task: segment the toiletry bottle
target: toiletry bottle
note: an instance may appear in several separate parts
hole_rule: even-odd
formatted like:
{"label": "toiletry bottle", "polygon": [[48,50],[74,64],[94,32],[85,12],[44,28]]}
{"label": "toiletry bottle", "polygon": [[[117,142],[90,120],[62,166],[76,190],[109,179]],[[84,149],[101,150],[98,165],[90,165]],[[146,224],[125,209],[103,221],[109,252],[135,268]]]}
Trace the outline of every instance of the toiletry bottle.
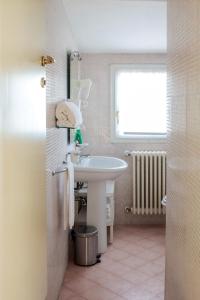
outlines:
{"label": "toiletry bottle", "polygon": [[83,139],[82,134],[80,129],[76,129],[75,136],[74,135],[74,140],[75,144],[83,144]]}

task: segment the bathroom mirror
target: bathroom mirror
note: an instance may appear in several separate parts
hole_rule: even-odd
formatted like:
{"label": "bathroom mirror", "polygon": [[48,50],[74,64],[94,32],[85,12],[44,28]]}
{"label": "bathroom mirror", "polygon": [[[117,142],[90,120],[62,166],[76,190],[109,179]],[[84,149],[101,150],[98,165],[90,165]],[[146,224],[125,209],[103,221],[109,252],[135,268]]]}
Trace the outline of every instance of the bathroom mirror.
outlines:
{"label": "bathroom mirror", "polygon": [[[79,79],[80,77],[80,63],[81,59],[80,55],[78,51],[71,51],[67,53],[67,99],[74,99],[73,90],[74,92],[73,86],[75,81]],[[72,143],[73,142],[74,134],[75,130],[73,129],[68,129],[68,144]]]}
{"label": "bathroom mirror", "polygon": [[[71,68],[70,58],[71,56],[71,52],[68,52],[67,55],[67,99],[70,99],[70,80],[71,74],[70,76],[71,70],[70,70]],[[71,135],[71,131],[73,130],[67,129],[67,140],[68,144],[70,144],[72,140]]]}

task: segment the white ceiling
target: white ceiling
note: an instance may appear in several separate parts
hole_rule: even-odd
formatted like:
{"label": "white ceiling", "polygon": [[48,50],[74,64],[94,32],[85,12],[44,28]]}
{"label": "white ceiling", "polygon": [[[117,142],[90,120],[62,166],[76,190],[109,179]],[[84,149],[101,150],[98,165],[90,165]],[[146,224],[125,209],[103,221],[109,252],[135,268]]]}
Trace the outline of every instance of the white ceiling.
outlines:
{"label": "white ceiling", "polygon": [[71,24],[72,30],[80,51],[87,53],[155,53],[166,52],[167,44],[167,5],[166,1],[156,0],[142,0],[138,1],[134,0],[64,0],[68,17]]}

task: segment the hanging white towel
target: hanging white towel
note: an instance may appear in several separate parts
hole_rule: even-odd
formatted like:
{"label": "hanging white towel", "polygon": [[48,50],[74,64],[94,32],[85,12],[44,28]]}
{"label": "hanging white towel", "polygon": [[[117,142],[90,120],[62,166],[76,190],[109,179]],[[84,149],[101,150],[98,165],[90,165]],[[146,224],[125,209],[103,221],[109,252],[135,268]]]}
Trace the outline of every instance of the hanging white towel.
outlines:
{"label": "hanging white towel", "polygon": [[57,105],[56,110],[57,126],[60,127],[76,128],[80,126],[82,123],[82,115],[80,110],[78,106],[74,103],[70,101],[62,101]]}
{"label": "hanging white towel", "polygon": [[65,172],[64,189],[64,230],[68,230],[68,225],[71,230],[74,225],[75,211],[74,205],[75,207],[74,196],[74,167],[70,157],[69,156],[67,162],[68,172]]}
{"label": "hanging white towel", "polygon": [[80,80],[80,88],[79,99],[83,100],[81,101],[85,101],[89,98],[90,92],[92,85],[92,81],[89,79],[83,79],[85,80]]}
{"label": "hanging white towel", "polygon": [[83,79],[81,80],[72,80],[71,99],[74,101],[80,100],[81,101],[87,101],[88,98],[90,94],[90,92],[92,85],[92,81],[89,79]]}

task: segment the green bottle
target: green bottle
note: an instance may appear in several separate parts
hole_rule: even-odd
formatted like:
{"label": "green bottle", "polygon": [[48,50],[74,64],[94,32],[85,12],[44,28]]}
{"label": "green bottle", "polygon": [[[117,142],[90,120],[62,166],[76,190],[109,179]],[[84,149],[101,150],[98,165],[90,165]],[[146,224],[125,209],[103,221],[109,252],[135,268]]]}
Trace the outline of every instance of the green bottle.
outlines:
{"label": "green bottle", "polygon": [[83,139],[82,134],[80,129],[76,129],[76,131],[74,137],[74,142],[77,144],[83,144]]}

